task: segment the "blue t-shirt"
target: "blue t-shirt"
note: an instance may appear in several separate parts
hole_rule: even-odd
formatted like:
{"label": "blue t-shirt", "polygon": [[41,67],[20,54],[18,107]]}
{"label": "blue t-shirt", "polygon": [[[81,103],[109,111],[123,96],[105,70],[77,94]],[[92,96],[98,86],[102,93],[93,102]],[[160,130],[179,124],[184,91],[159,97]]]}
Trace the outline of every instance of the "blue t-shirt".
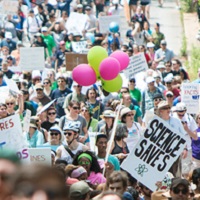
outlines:
{"label": "blue t-shirt", "polygon": [[192,145],[191,143],[192,149],[192,157],[193,157],[198,160],[200,160],[200,127],[198,127],[196,131],[197,131],[198,140],[196,140],[192,139]]}

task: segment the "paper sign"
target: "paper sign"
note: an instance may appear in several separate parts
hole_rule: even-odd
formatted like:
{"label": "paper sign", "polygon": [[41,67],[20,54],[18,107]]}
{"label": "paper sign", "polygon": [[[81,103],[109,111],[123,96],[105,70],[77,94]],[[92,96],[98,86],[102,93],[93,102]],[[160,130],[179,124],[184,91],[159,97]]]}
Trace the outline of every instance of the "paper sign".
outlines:
{"label": "paper sign", "polygon": [[37,114],[38,115],[47,110],[56,100],[55,98],[54,100],[53,100],[44,106],[43,107]]}
{"label": "paper sign", "polygon": [[99,153],[97,151],[96,142],[96,138],[97,132],[92,132],[88,131],[89,136],[90,140],[90,150],[96,153]]}
{"label": "paper sign", "polygon": [[87,41],[79,41],[77,42],[72,42],[72,46],[73,52],[80,53],[84,53],[82,52],[86,51],[87,47],[86,49]]}
{"label": "paper sign", "polygon": [[31,111],[27,109],[26,110],[26,114],[23,121],[24,122],[23,125],[23,131],[25,132],[29,132],[29,128],[31,115]]}
{"label": "paper sign", "polygon": [[78,65],[84,63],[88,63],[87,58],[87,54],[70,53],[69,53],[64,54],[66,55],[66,69],[67,71],[71,71]]}
{"label": "paper sign", "polygon": [[99,17],[99,24],[100,32],[103,33],[107,33],[109,30],[109,26],[111,22],[115,22],[119,24],[120,26],[120,16],[116,15],[112,15],[114,16],[103,16]]}
{"label": "paper sign", "polygon": [[75,33],[73,34],[77,33],[81,35],[82,35],[82,31],[84,30],[86,22],[87,22],[87,16],[84,14],[83,14],[72,12],[69,17],[66,24],[66,28],[68,31],[68,33]]}
{"label": "paper sign", "polygon": [[[15,96],[20,93],[20,91],[16,83],[16,82],[11,79],[9,79],[6,77],[4,78],[9,89],[10,91],[11,89],[11,93],[15,95],[13,96]],[[13,92],[15,93],[12,93]]]}
{"label": "paper sign", "polygon": [[199,113],[200,105],[199,106],[200,98],[200,84],[196,83],[183,83],[181,86],[181,101],[185,103],[187,108],[187,112],[191,114],[195,114]]}
{"label": "paper sign", "polygon": [[49,148],[30,148],[29,147],[28,152],[30,159],[30,163],[43,164],[50,165],[52,164],[51,159],[51,149]]}
{"label": "paper sign", "polygon": [[42,70],[43,70],[45,65],[44,52],[44,47],[32,47],[28,48],[24,47],[22,48],[20,48],[20,61],[19,66],[20,66],[22,71]]}
{"label": "paper sign", "polygon": [[127,78],[128,79],[133,78],[135,74],[139,73],[140,72],[144,71],[148,69],[148,67],[145,56],[144,57],[144,53],[140,53],[136,55],[135,55],[130,58],[129,66],[124,70],[124,73]]}
{"label": "paper sign", "polygon": [[174,129],[167,123],[159,117],[155,116],[149,124],[145,131],[143,136],[129,155],[124,161],[121,166],[125,170],[130,173],[133,177],[140,181],[143,184],[153,191],[157,190],[156,183],[158,181],[162,181],[165,175],[168,171],[172,165],[177,159],[182,152],[185,146],[186,141],[184,135],[178,132]]}
{"label": "paper sign", "polygon": [[1,3],[2,8],[2,12],[5,14],[17,14],[19,5],[19,2],[16,0],[3,0]]}
{"label": "paper sign", "polygon": [[1,87],[0,88],[0,103],[5,103],[6,98],[8,98],[9,94],[9,87],[7,86],[3,86]]}

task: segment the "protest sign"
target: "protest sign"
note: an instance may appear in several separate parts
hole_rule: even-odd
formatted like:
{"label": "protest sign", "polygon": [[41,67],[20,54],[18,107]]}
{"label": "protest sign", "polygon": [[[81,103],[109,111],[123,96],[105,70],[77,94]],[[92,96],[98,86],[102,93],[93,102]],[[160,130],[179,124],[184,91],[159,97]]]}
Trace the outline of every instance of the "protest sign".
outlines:
{"label": "protest sign", "polygon": [[196,83],[183,83],[181,87],[181,101],[185,103],[187,108],[187,112],[191,114],[195,114],[199,113],[200,105],[199,106],[200,98],[200,85]]}
{"label": "protest sign", "polygon": [[57,100],[55,99],[53,100],[44,106],[43,107],[37,114],[38,115],[45,111],[52,105],[53,105],[53,103]]}
{"label": "protest sign", "polygon": [[66,24],[66,28],[68,31],[68,33],[78,34],[82,35],[82,31],[86,28],[85,27],[87,20],[87,16],[84,14],[77,13],[75,12],[71,12]]}
{"label": "protest sign", "polygon": [[20,61],[19,66],[20,66],[22,71],[42,70],[43,70],[45,65],[44,52],[44,47],[33,47],[29,48],[23,47],[24,48],[20,48]]}
{"label": "protest sign", "polygon": [[167,123],[159,117],[155,116],[149,124],[145,131],[143,136],[129,155],[124,161],[121,166],[125,170],[128,172],[140,182],[146,186],[153,191],[157,190],[156,183],[158,181],[162,181],[165,175],[174,162],[175,162],[182,152],[185,146],[186,141],[184,135],[178,132],[174,129]]}
{"label": "protest sign", "polygon": [[24,159],[28,158],[27,148],[28,144],[26,142],[24,136],[23,138],[22,128],[19,115],[17,114],[1,119],[0,120],[0,149],[9,149],[14,151],[15,152],[16,152],[20,159]]}
{"label": "protest sign", "polygon": [[30,121],[31,115],[31,111],[27,109],[26,110],[26,114],[23,121],[23,131],[28,132],[29,130]]}
{"label": "protest sign", "polygon": [[66,70],[68,71],[72,71],[74,68],[75,67],[80,64],[84,63],[88,63],[87,58],[87,54],[70,53],[69,53],[64,54],[66,55]]}
{"label": "protest sign", "polygon": [[140,53],[135,55],[130,58],[129,66],[124,70],[124,73],[128,80],[131,78],[133,78],[135,75],[136,74],[140,72],[144,71],[148,69],[148,67],[145,56],[144,57],[144,53]]}
{"label": "protest sign", "polygon": [[20,93],[20,91],[16,83],[16,82],[11,79],[9,79],[6,77],[4,78],[8,87],[10,91],[13,96],[18,96],[16,95]]}
{"label": "protest sign", "polygon": [[28,152],[30,159],[30,163],[39,164],[43,164],[50,165],[52,164],[51,159],[51,149],[49,148],[30,148],[29,147]]}
{"label": "protest sign", "polygon": [[0,103],[5,103],[6,98],[8,98],[9,94],[9,87],[7,86],[1,86],[0,89]]}
{"label": "protest sign", "polygon": [[98,133],[99,132],[94,132],[88,131],[89,136],[90,140],[90,150],[96,153],[99,153],[97,152],[96,141],[96,136]]}
{"label": "protest sign", "polygon": [[7,14],[17,14],[19,5],[19,2],[16,0],[4,0],[1,2],[1,6],[2,10],[1,8],[2,13]]}
{"label": "protest sign", "polygon": [[71,43],[72,45],[73,52],[80,53],[84,53],[82,52],[86,51],[87,47],[86,49],[87,41],[76,41],[78,42],[73,42]]}
{"label": "protest sign", "polygon": [[99,17],[99,24],[100,32],[103,33],[107,33],[109,30],[109,26],[111,22],[117,22],[120,26],[120,16],[116,15],[112,15],[114,16],[103,16]]}

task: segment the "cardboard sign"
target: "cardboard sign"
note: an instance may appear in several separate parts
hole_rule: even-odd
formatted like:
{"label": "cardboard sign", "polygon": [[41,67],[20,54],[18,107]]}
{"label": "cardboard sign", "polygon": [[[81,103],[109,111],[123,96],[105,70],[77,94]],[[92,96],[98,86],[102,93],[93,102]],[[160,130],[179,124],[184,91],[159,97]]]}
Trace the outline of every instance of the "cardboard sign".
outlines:
{"label": "cardboard sign", "polygon": [[75,67],[80,64],[87,63],[88,63],[87,58],[87,54],[70,53],[69,53],[64,54],[66,55],[66,70],[68,71],[72,71],[74,67]]}
{"label": "cardboard sign", "polygon": [[22,48],[20,48],[20,61],[19,66],[20,66],[22,71],[42,70],[43,70],[45,65],[44,52],[44,47],[32,47],[28,48],[24,47]]}
{"label": "cardboard sign", "polygon": [[177,159],[182,152],[185,146],[186,141],[184,135],[178,132],[174,129],[167,123],[159,117],[155,116],[149,124],[145,131],[143,136],[129,155],[124,161],[121,166],[125,170],[129,172],[129,173],[143,184],[153,191],[155,191],[157,187],[155,185],[157,181],[161,181],[172,165]]}
{"label": "cardboard sign", "polygon": [[114,16],[103,16],[99,17],[99,28],[101,33],[108,33],[109,29],[109,26],[111,22],[117,22],[120,26],[120,16],[116,15],[112,15]]}
{"label": "cardboard sign", "polygon": [[28,152],[30,159],[30,163],[39,164],[43,164],[51,166],[51,149],[49,148],[30,148],[29,147]]}
{"label": "cardboard sign", "polygon": [[1,119],[0,120],[0,148],[4,149],[10,149],[16,151],[20,151],[28,146],[24,137],[23,136],[22,132],[22,128],[19,115],[17,114]]}
{"label": "cardboard sign", "polygon": [[185,103],[187,108],[187,112],[191,114],[195,114],[199,113],[200,105],[199,106],[200,98],[200,85],[197,83],[183,83],[181,87],[181,101]]}
{"label": "cardboard sign", "polygon": [[29,132],[29,128],[31,115],[31,111],[27,109],[26,110],[26,114],[23,121],[24,122],[23,125],[23,131],[25,132]]}
{"label": "cardboard sign", "polygon": [[4,0],[1,2],[2,12],[5,14],[17,14],[19,5],[19,2],[16,0]]}
{"label": "cardboard sign", "polygon": [[145,71],[149,68],[148,67],[145,56],[144,57],[144,53],[140,53],[136,55],[135,55],[130,58],[129,66],[124,70],[124,73],[127,78],[128,79],[133,78],[135,75],[136,74],[140,72]]}
{"label": "cardboard sign", "polygon": [[68,33],[75,33],[73,34],[77,33],[81,35],[82,35],[82,31],[84,30],[86,22],[87,22],[87,16],[84,14],[77,13],[75,12],[71,12],[66,24],[66,28],[68,31]]}
{"label": "cardboard sign", "polygon": [[77,42],[72,42],[72,46],[73,52],[80,53],[82,53],[86,51],[87,50],[86,45],[87,45],[87,41],[79,41]]}

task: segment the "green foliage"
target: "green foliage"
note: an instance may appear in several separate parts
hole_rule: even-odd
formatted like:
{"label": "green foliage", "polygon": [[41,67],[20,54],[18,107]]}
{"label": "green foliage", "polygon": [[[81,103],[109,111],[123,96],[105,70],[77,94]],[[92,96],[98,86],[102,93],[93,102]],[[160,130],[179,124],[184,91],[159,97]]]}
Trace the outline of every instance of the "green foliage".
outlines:
{"label": "green foliage", "polygon": [[184,12],[189,12],[187,13],[192,12],[194,12],[196,10],[195,7],[195,3],[194,5],[193,0],[181,0],[181,6]]}

